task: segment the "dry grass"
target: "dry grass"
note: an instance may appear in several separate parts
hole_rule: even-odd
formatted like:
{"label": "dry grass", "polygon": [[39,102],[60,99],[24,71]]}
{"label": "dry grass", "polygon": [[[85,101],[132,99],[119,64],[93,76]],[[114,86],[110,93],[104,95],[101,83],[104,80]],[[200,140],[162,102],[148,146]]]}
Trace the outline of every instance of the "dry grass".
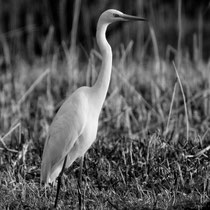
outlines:
{"label": "dry grass", "polygon": [[[210,64],[204,62],[198,52],[201,52],[200,46],[194,45],[194,62],[183,54],[181,45],[182,31],[181,0],[178,3],[178,51],[169,46],[167,52],[167,59],[163,60],[160,56],[154,27],[150,24],[149,29],[155,56],[142,64],[145,48],[140,52],[138,47],[136,56],[140,61],[135,60],[132,54],[133,42],[129,42],[127,47],[121,45],[118,51],[114,50],[114,57],[112,78],[108,94],[100,118],[98,135],[96,141],[86,154],[83,175],[83,195],[86,209],[208,209],[210,192],[210,158],[209,123],[210,101],[209,97],[210,77]],[[80,7],[80,0],[75,5],[74,23],[72,27],[72,45],[69,49],[63,42],[63,53],[55,50],[52,58],[48,49],[52,49],[54,28],[50,28],[47,38],[43,42],[43,57],[34,59],[31,66],[19,57],[15,62],[10,54],[10,47],[3,34],[0,38],[7,67],[1,70],[0,85],[0,204],[0,209],[50,209],[54,201],[56,190],[53,186],[46,189],[40,186],[40,165],[44,142],[46,138],[49,126],[56,112],[65,98],[77,88],[84,85],[92,85],[97,77],[100,68],[101,56],[96,50],[91,51],[88,61],[83,64],[79,58],[76,43],[76,37]],[[77,177],[79,164],[75,162],[65,174],[60,196],[59,209],[75,209],[78,205]],[[176,64],[169,63],[170,52],[173,52],[176,59]],[[199,36],[202,44],[201,29]],[[62,5],[64,10],[65,0]],[[65,23],[61,28],[65,29]]]}
{"label": "dry grass", "polygon": [[[83,191],[86,209],[183,209],[187,207],[194,209],[200,209],[208,201],[210,192],[209,183],[209,110],[209,64],[202,62],[195,64],[187,60],[182,60],[179,70],[179,80],[182,84],[182,92],[176,84],[176,74],[171,63],[161,60],[158,67],[156,61],[150,60],[147,64],[137,63],[128,52],[114,52],[114,59],[112,79],[107,98],[100,119],[98,136],[96,142],[86,155],[83,179]],[[68,65],[68,59],[61,61],[54,56],[49,63],[37,64],[30,66],[20,61],[10,69],[6,70],[1,77],[2,88],[0,92],[0,114],[1,118],[0,129],[2,134],[1,155],[0,160],[1,164],[0,177],[0,209],[47,209],[51,207],[55,196],[55,187],[49,188],[45,191],[39,184],[41,156],[49,125],[55,113],[61,104],[62,100],[76,88],[87,83],[91,85],[99,72],[100,64],[100,56],[94,51],[87,67],[80,70],[78,65],[73,71],[77,73],[76,77],[69,78]],[[76,162],[68,171],[65,176],[59,203],[61,209],[74,209],[78,204],[77,183],[78,163]],[[188,115],[189,129],[186,131],[186,110]],[[15,67],[15,75],[11,75],[13,70]],[[117,57],[120,53],[124,57]],[[183,93],[185,97],[185,104],[183,98]]]}

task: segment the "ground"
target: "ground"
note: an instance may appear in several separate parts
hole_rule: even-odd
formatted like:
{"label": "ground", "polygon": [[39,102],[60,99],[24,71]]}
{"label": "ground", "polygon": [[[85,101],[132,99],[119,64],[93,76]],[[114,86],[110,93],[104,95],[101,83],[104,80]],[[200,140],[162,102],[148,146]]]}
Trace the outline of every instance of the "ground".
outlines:
{"label": "ground", "polygon": [[[114,57],[112,78],[106,101],[101,112],[97,138],[95,142],[86,154],[83,172],[82,192],[86,209],[208,209],[209,203],[210,184],[209,119],[210,105],[209,96],[210,90],[209,63],[204,61],[194,62],[184,58],[180,65],[167,60],[135,60],[130,52],[114,52]],[[49,126],[56,112],[65,98],[77,88],[84,85],[92,85],[100,69],[100,59],[95,52],[83,65],[77,57],[73,60],[58,58],[56,54],[51,58],[45,59],[38,59],[32,65],[20,59],[2,71],[0,81],[0,116],[1,148],[0,165],[0,209],[50,209],[54,202],[56,191],[56,185],[45,188],[40,185],[40,169],[42,153]],[[75,209],[78,205],[78,189],[77,180],[80,162],[76,161],[65,173],[61,190],[58,209]]]}

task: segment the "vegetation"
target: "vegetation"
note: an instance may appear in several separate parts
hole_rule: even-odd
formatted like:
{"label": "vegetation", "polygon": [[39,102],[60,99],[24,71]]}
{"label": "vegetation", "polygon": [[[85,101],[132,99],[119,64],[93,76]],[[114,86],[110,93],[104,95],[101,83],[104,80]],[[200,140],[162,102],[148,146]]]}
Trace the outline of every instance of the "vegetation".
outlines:
{"label": "vegetation", "polygon": [[[113,49],[114,54],[112,79],[106,101],[101,114],[97,139],[92,147],[87,151],[83,172],[83,188],[82,192],[86,209],[208,209],[210,192],[210,143],[209,122],[210,102],[209,95],[210,80],[209,70],[210,66],[209,61],[203,61],[200,45],[194,44],[193,59],[185,53],[180,43],[177,51],[169,47],[169,56],[162,58],[159,54],[159,45],[154,28],[150,24],[148,29],[153,49],[153,56],[147,60],[144,56],[145,45],[141,50],[135,49],[134,42],[130,41],[125,45]],[[13,58],[10,44],[5,40],[1,38],[3,53],[1,66],[0,89],[0,209],[50,209],[54,202],[56,191],[56,186],[51,186],[45,190],[40,184],[40,166],[44,142],[47,136],[49,126],[56,112],[65,98],[80,86],[93,84],[100,70],[101,57],[97,50],[91,50],[88,57],[82,60],[77,50],[73,50],[63,43],[61,47],[54,49],[52,53],[48,53],[47,49],[52,48],[49,33],[46,40],[42,42],[44,54],[40,57],[34,56],[32,60],[27,60],[20,53]],[[66,172],[61,190],[59,204],[59,209],[75,209],[78,205],[78,195],[77,178],[79,171],[79,163],[75,162]],[[182,36],[181,13],[179,13],[179,36]],[[169,58],[172,53],[174,62]]]}

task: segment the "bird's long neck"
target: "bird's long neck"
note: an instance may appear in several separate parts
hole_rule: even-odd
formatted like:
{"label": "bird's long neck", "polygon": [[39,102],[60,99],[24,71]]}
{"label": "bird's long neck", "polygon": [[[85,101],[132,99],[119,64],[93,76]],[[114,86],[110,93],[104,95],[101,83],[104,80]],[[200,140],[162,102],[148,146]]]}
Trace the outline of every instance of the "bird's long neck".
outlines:
{"label": "bird's long neck", "polygon": [[100,24],[100,20],[97,27],[96,39],[102,55],[102,63],[100,72],[96,82],[92,88],[94,89],[94,93],[96,98],[96,103],[97,103],[99,108],[101,109],[107,93],[110,81],[112,65],[112,51],[110,46],[106,39],[106,31],[108,24]]}

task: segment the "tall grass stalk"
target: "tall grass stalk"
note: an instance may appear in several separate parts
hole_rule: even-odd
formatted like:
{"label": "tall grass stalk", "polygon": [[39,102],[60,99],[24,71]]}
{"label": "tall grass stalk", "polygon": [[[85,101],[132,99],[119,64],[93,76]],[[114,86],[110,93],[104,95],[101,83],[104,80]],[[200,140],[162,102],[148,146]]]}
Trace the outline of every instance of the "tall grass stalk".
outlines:
{"label": "tall grass stalk", "polygon": [[167,124],[165,132],[165,140],[169,129],[169,125],[172,113],[173,104],[175,99],[175,94],[177,85],[177,81],[174,86],[173,93],[170,105],[169,113],[168,117]]}
{"label": "tall grass stalk", "polygon": [[181,61],[182,53],[181,49],[182,33],[182,15],[181,17],[182,13],[181,11],[182,5],[182,0],[178,0],[178,44],[177,48],[178,54],[177,53],[178,65],[178,69],[180,69]]}
{"label": "tall grass stalk", "polygon": [[199,59],[200,61],[203,57],[203,16],[201,8],[199,11],[198,18],[198,36],[199,46],[198,44],[199,50]]}
{"label": "tall grass stalk", "polygon": [[[7,137],[13,133],[11,132],[13,132],[17,129],[19,129],[19,141],[20,143],[21,133],[21,124],[20,122],[18,123],[14,126],[2,137],[0,137],[0,140],[4,148],[5,149],[10,152],[18,153],[18,151],[14,149],[11,149],[7,147],[6,142],[8,145],[8,141],[6,141]],[[0,150],[2,149],[1,147]]]}
{"label": "tall grass stalk", "polygon": [[32,94],[31,93],[42,80],[49,74],[50,70],[51,69],[47,68],[33,83],[30,87],[19,100],[17,103],[17,107],[20,107],[21,103],[28,97],[28,95]]}
{"label": "tall grass stalk", "polygon": [[186,129],[186,137],[188,143],[189,137],[189,125],[188,114],[186,100],[185,94],[183,88],[180,77],[174,62],[173,61],[173,66],[176,73],[177,78],[178,80],[182,95],[184,104],[185,113]]}
{"label": "tall grass stalk", "polygon": [[160,70],[160,58],[159,53],[157,40],[154,29],[151,24],[149,25],[150,33],[152,40],[154,52],[155,61],[157,64],[157,65],[159,68]]}
{"label": "tall grass stalk", "polygon": [[79,17],[81,6],[81,0],[75,0],[74,3],[74,14],[72,26],[71,33],[71,42],[70,55],[75,53],[76,43],[77,37],[78,25],[79,21]]}

